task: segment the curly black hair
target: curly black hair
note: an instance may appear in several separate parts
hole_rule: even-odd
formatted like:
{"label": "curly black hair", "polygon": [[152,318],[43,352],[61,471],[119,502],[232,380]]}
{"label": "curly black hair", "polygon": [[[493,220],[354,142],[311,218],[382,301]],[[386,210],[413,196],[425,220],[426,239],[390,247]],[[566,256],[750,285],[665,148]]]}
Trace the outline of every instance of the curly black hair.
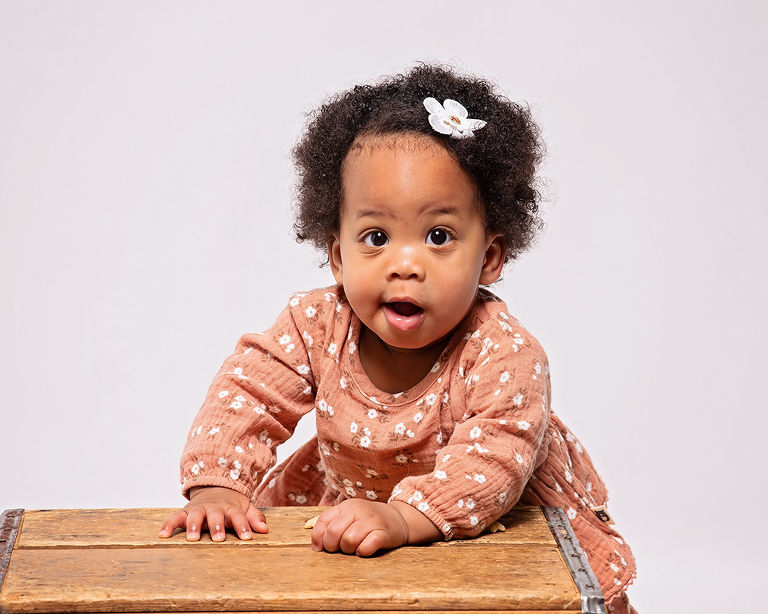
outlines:
{"label": "curly black hair", "polygon": [[[483,209],[485,231],[503,233],[506,243],[505,262],[516,258],[530,246],[543,224],[539,214],[540,194],[535,170],[545,154],[545,145],[529,108],[511,101],[497,91],[493,84],[480,78],[458,74],[455,69],[442,65],[420,64],[403,74],[387,77],[372,85],[359,85],[336,95],[310,114],[308,126],[292,152],[298,176],[296,193],[294,229],[297,241],[310,241],[321,251],[327,250],[329,236],[339,230],[344,160],[356,139],[402,134],[422,134],[443,144],[476,184]],[[473,138],[457,139],[435,132],[430,125],[423,101],[427,97],[458,100],[468,109],[469,117],[487,121],[486,127],[476,131]]]}

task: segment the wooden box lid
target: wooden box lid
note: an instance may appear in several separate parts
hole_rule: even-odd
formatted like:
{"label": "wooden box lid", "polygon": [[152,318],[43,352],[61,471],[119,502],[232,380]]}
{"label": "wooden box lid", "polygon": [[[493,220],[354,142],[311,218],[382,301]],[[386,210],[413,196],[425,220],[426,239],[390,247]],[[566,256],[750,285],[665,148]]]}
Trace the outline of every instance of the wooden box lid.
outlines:
{"label": "wooden box lid", "polygon": [[[530,612],[581,611],[587,602],[599,605],[595,599],[585,601],[572,575],[578,568],[568,568],[542,508],[518,507],[501,519],[507,530],[474,538],[399,549],[369,558],[312,551],[305,522],[324,508],[296,507],[264,509],[271,532],[243,542],[231,533],[223,543],[213,543],[206,532],[200,542],[187,542],[181,530],[168,539],[157,538],[160,525],[173,509],[133,509],[9,511],[4,514],[7,570],[2,584],[2,557],[0,561],[0,610],[4,613],[54,612],[337,612],[370,611],[393,612]],[[582,553],[579,564],[587,565]]]}

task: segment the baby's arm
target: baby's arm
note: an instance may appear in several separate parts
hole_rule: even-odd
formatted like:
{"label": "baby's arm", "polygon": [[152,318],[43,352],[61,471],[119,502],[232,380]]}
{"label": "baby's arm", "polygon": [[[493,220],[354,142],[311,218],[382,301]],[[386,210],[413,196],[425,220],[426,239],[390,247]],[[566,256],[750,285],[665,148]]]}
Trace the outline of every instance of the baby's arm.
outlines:
{"label": "baby's arm", "polygon": [[255,507],[248,497],[232,489],[221,487],[196,487],[189,490],[190,501],[184,508],[174,513],[166,519],[158,535],[163,538],[170,537],[176,528],[185,528],[188,541],[199,541],[202,528],[208,528],[213,541],[225,541],[225,527],[232,527],[242,540],[251,540],[251,529],[259,533],[268,533],[266,519],[263,513]]}
{"label": "baby's arm", "polygon": [[[171,515],[161,527],[160,537],[169,537],[176,528],[186,528],[188,540],[199,540],[200,531],[208,527],[215,542],[225,540],[225,527],[232,527],[242,539],[249,539],[252,531],[267,533],[264,516],[251,503],[250,498],[264,474],[275,461],[275,448],[291,436],[298,421],[314,407],[314,381],[305,339],[313,339],[294,318],[293,308],[300,317],[304,310],[296,297],[271,328],[263,334],[243,335],[233,355],[227,358],[211,386],[189,434],[181,460],[183,490],[191,500],[183,509]],[[323,337],[311,329],[321,343]]]}
{"label": "baby's arm", "polygon": [[442,533],[425,515],[406,503],[395,501],[388,503],[351,499],[345,501],[321,514],[314,526],[311,537],[313,549],[317,551],[325,549],[330,552],[341,551],[348,554],[354,553],[360,556],[370,556],[381,549],[389,549],[434,541],[442,537]]}

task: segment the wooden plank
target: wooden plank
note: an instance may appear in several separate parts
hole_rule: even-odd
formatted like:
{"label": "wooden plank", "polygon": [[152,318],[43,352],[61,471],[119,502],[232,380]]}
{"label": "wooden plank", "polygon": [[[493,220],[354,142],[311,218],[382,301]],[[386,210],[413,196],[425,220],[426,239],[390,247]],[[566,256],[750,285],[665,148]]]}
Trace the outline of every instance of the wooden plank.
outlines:
{"label": "wooden plank", "polygon": [[[137,509],[66,510],[27,511],[24,516],[24,527],[17,544],[17,548],[51,548],[156,547],[190,546],[183,531],[179,530],[170,538],[164,539],[157,537],[161,524],[175,509],[143,508]],[[327,508],[309,507],[288,508],[264,508],[270,533],[265,535],[255,534],[251,541],[240,541],[233,532],[228,532],[225,543],[214,543],[206,531],[196,546],[237,547],[310,545],[310,531],[303,528],[305,521]],[[518,507],[501,519],[508,531],[482,535],[472,540],[456,540],[450,543],[465,546],[494,543],[506,544],[519,543],[555,544],[539,507]],[[434,547],[448,545],[444,542],[437,542]]]}
{"label": "wooden plank", "polygon": [[473,611],[478,609],[506,611],[581,610],[580,597],[555,545],[534,544],[522,545],[478,544],[471,548],[406,547],[370,558],[315,552],[305,546],[287,546],[276,549],[232,548],[123,548],[19,549],[14,552],[9,573],[0,598],[0,606],[7,614],[37,612],[122,612],[279,611],[400,610],[409,612],[426,610]]}

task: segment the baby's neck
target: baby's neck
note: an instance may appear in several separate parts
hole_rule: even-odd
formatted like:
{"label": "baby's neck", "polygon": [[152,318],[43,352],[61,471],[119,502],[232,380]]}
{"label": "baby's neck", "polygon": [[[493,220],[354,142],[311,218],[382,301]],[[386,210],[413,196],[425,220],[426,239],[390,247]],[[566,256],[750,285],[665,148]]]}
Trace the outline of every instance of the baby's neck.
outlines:
{"label": "baby's neck", "polygon": [[361,363],[368,377],[375,386],[382,391],[394,394],[402,392],[411,388],[420,382],[431,370],[450,340],[450,335],[427,347],[417,350],[401,350],[388,346],[376,335],[363,325],[360,335],[360,345],[359,349]]}

